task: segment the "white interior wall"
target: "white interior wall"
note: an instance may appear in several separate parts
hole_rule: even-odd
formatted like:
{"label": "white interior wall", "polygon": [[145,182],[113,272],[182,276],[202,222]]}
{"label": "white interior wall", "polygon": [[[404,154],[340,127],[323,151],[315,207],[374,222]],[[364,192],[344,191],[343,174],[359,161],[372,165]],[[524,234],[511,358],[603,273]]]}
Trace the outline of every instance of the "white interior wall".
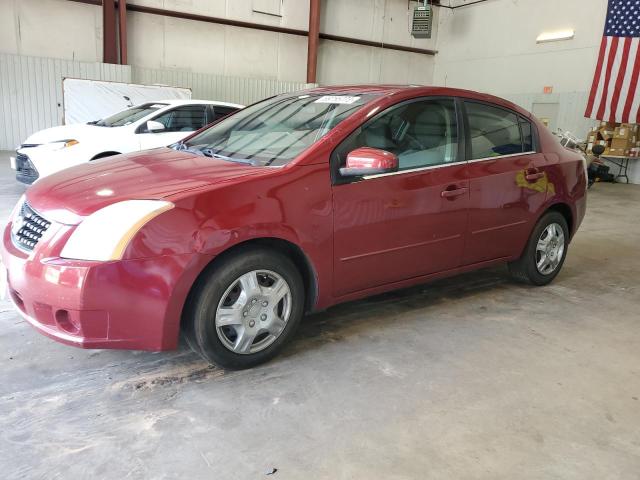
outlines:
{"label": "white interior wall", "polygon": [[[200,73],[302,82],[306,81],[307,37],[283,34],[134,12],[127,14],[129,63],[137,67],[156,69],[174,69]],[[102,16],[100,7],[61,0],[0,0],[0,53],[4,53],[93,62],[102,62]],[[364,82],[431,83],[435,61],[433,56],[321,40],[319,51],[319,82],[327,84]],[[435,48],[436,39],[414,39],[409,33],[409,12],[417,3],[406,0],[323,0],[321,32],[343,36],[428,49]],[[128,0],[128,3],[203,15],[303,30],[308,28],[309,0]]]}
{"label": "white interior wall", "polygon": [[67,60],[94,62],[102,60],[102,15],[100,7],[63,0],[0,0],[0,53],[45,57]]}
{"label": "white interior wall", "polygon": [[[320,41],[318,64],[318,81],[323,84],[368,83],[431,84],[436,57],[417,53],[383,49],[332,41]],[[325,0],[322,5],[321,32],[334,35],[352,37],[366,40],[432,50],[436,49],[438,31],[437,27],[439,8],[434,8],[434,29],[431,39],[417,39],[409,34],[410,15],[417,2],[404,0]]]}
{"label": "white interior wall", "polygon": [[[321,32],[373,41],[439,50],[437,57],[324,40],[320,41],[318,73],[320,83],[407,83],[447,85],[488,92],[511,99],[530,110],[535,102],[560,103],[558,124],[581,137],[593,122],[583,119],[583,103],[591,82],[606,8],[605,0],[492,0],[458,9],[435,8],[436,26],[433,39],[414,39],[409,33],[409,14],[416,3],[405,0],[322,0]],[[140,68],[301,82],[306,80],[306,37],[219,25],[134,12],[128,13],[129,59],[131,64]],[[102,58],[102,23],[100,7],[61,0],[0,0],[0,52],[23,55],[100,62]],[[308,0],[128,0],[135,4],[306,30],[308,21]],[[577,36],[571,41],[541,44],[534,42],[539,32],[574,27]],[[553,95],[542,94],[545,85],[554,87]],[[466,0],[451,0],[454,5],[464,4]]]}
{"label": "white interior wall", "polygon": [[[558,126],[570,130],[581,138],[594,121],[584,119],[585,99],[591,85],[604,25],[607,1],[600,0],[489,0],[482,3],[452,10],[441,8],[438,29],[438,53],[434,74],[434,84],[477,90],[508,98],[531,110],[534,103],[560,103]],[[536,39],[541,32],[575,29],[575,39],[565,41],[537,44]],[[543,92],[545,86],[553,86],[553,94],[546,96]],[[454,4],[465,4],[463,0]]]}

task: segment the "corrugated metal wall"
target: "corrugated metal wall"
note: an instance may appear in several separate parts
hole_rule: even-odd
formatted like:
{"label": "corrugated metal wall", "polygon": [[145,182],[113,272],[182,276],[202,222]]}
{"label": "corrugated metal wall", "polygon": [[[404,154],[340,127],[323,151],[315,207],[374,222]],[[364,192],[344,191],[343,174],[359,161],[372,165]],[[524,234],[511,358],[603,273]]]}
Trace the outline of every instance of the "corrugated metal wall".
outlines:
{"label": "corrugated metal wall", "polygon": [[300,90],[306,88],[307,84],[266,79],[231,77],[177,70],[159,70],[132,66],[132,79],[133,83],[149,85],[159,84],[177,87],[188,87],[192,89],[192,98],[226,101],[248,105],[264,98],[280,93]]}
{"label": "corrugated metal wall", "polygon": [[12,150],[30,134],[41,129],[61,124],[63,115],[62,80],[66,77],[145,84],[162,84],[179,87],[192,88],[193,98],[225,101],[248,104],[275,94],[303,89],[308,86],[304,83],[288,82],[266,79],[229,77],[175,70],[158,70],[126,66],[4,54],[0,53],[0,150]]}
{"label": "corrugated metal wall", "polygon": [[130,82],[131,66],[126,66],[72,61],[57,59],[0,54],[0,150],[12,150],[31,133],[44,128],[61,124],[63,114],[62,81],[65,77],[125,82]]}

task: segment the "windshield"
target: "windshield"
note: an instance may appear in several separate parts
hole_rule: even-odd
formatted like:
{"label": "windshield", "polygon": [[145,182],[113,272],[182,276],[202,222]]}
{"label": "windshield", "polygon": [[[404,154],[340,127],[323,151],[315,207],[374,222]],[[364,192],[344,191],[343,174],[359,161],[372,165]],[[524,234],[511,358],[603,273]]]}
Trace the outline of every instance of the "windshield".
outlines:
{"label": "windshield", "polygon": [[94,125],[108,127],[116,127],[128,125],[168,105],[166,104],[152,103],[151,103],[133,107],[96,122]]}
{"label": "windshield", "polygon": [[351,96],[341,95],[328,96],[327,95],[303,95],[274,97],[242,110],[201,133],[178,147],[203,155],[262,166],[278,166],[286,164],[325,135],[340,122],[374,98],[372,94]]}

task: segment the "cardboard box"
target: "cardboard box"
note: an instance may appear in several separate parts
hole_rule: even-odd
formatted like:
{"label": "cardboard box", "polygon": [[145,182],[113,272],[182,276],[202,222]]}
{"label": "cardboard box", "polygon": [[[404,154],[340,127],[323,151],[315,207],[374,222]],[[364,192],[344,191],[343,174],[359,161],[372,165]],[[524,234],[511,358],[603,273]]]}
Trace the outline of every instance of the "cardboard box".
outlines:
{"label": "cardboard box", "polygon": [[613,150],[620,150],[624,151],[629,149],[632,145],[630,141],[628,139],[620,138],[615,138],[611,141],[611,146],[609,147]]}
{"label": "cardboard box", "polygon": [[631,127],[626,126],[622,126],[615,129],[613,138],[616,139],[623,139],[628,140],[632,138],[635,131],[630,128]]}

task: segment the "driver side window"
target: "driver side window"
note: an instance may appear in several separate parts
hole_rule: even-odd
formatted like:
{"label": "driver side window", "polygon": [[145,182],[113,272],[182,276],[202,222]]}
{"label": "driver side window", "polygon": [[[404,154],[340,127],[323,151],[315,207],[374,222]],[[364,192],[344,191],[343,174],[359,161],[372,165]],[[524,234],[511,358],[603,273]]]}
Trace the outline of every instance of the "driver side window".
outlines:
{"label": "driver side window", "polygon": [[457,162],[458,148],[457,123],[454,99],[435,99],[407,103],[384,111],[351,134],[340,146],[337,151],[339,158],[339,167],[344,167],[348,153],[360,147],[371,147],[391,152],[398,157],[400,171]]}

